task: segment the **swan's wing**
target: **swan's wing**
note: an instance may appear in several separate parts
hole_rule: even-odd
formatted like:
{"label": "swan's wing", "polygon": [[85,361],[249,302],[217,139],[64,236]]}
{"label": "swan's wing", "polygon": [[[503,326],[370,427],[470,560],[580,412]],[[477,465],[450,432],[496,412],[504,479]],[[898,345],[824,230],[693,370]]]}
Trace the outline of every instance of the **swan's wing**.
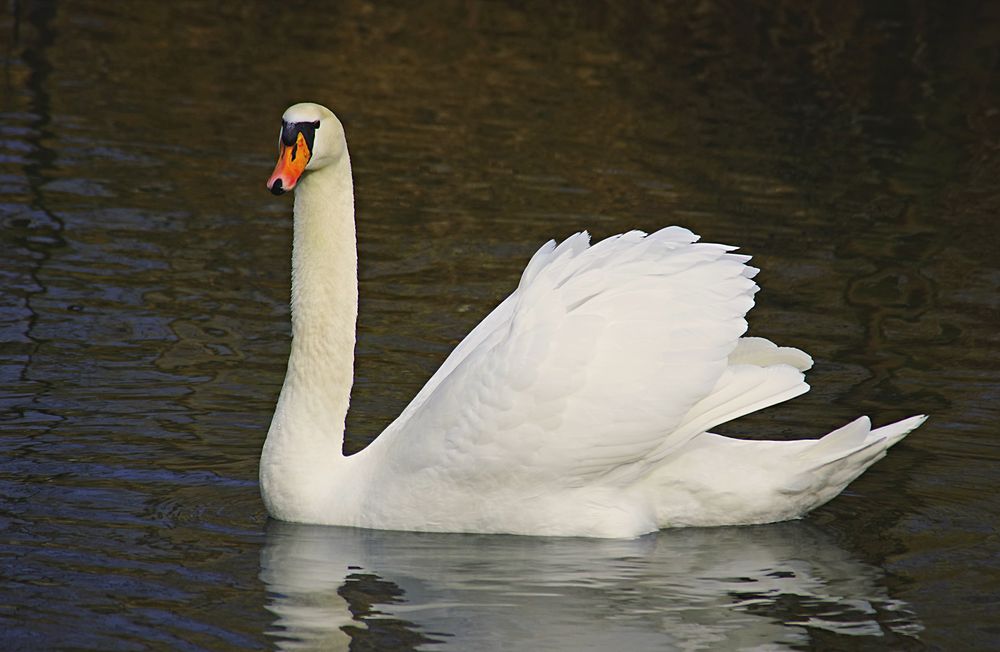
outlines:
{"label": "swan's wing", "polygon": [[813,364],[812,358],[806,353],[794,347],[780,347],[766,339],[758,337],[742,337],[729,357],[730,365],[742,364],[747,365],[752,365],[765,368],[776,365],[783,364],[793,367],[799,371],[804,372],[811,368]]}
{"label": "swan's wing", "polygon": [[395,422],[375,441],[392,468],[425,469],[442,479],[468,483],[512,482],[512,475],[521,475],[522,483],[557,481],[571,487],[642,461],[647,455],[677,443],[669,440],[690,409],[714,389],[747,325],[743,317],[753,304],[755,269],[744,264],[750,258],[730,253],[732,247],[696,243],[697,237],[688,230],[672,226],[650,235],[634,231],[590,245],[586,232],[542,247],[531,259],[516,290],[463,341]]}

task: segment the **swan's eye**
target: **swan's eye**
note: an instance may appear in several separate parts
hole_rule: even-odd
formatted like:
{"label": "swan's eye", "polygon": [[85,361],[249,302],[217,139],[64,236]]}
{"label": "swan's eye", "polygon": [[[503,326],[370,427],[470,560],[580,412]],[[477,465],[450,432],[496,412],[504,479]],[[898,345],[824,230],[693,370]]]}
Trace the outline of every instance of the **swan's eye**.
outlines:
{"label": "swan's eye", "polygon": [[299,131],[297,123],[294,123],[282,121],[281,137],[281,141],[286,147],[290,147],[295,143],[297,135]]}
{"label": "swan's eye", "polygon": [[320,121],[308,122],[290,122],[282,121],[281,140],[286,147],[294,147],[299,133],[303,136],[308,147],[311,153],[314,145],[315,132],[320,126]]}

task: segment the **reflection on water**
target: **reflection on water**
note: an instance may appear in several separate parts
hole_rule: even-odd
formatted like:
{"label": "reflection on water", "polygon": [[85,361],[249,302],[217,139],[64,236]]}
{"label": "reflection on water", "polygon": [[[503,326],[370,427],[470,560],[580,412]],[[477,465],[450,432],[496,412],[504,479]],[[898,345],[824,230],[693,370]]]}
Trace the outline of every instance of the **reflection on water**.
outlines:
{"label": "reflection on water", "polygon": [[873,637],[891,646],[903,645],[923,628],[907,605],[888,596],[881,570],[853,558],[815,527],[803,522],[758,527],[678,530],[626,541],[366,531],[270,522],[261,561],[261,577],[270,592],[268,607],[276,616],[272,632],[284,650],[347,650],[353,638],[372,628],[393,628],[422,649],[483,650],[519,649],[544,650],[733,650],[821,644],[826,634]]}

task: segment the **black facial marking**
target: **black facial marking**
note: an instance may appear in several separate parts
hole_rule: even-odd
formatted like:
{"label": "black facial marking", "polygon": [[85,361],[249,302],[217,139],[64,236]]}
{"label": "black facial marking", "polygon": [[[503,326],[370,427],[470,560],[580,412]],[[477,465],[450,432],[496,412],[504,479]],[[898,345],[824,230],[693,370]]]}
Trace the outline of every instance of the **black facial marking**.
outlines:
{"label": "black facial marking", "polygon": [[[292,147],[296,142],[298,133],[302,133],[311,153],[314,145],[315,132],[320,126],[320,121],[310,122],[290,122],[282,121],[281,138],[282,143],[287,147]],[[293,150],[292,158],[294,159],[296,152]]]}
{"label": "black facial marking", "polygon": [[289,123],[282,120],[281,139],[282,143],[286,146],[290,146],[295,144],[297,132],[296,123]]}

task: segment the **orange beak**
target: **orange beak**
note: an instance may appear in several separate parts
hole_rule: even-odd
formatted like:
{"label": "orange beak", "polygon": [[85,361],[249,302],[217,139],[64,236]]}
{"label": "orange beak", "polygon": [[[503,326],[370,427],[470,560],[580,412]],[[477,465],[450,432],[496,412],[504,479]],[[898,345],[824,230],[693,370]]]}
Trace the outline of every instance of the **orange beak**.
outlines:
{"label": "orange beak", "polygon": [[274,195],[279,195],[295,187],[311,157],[309,146],[303,134],[299,132],[294,143],[289,146],[279,141],[279,154],[276,166],[267,183],[268,188]]}

